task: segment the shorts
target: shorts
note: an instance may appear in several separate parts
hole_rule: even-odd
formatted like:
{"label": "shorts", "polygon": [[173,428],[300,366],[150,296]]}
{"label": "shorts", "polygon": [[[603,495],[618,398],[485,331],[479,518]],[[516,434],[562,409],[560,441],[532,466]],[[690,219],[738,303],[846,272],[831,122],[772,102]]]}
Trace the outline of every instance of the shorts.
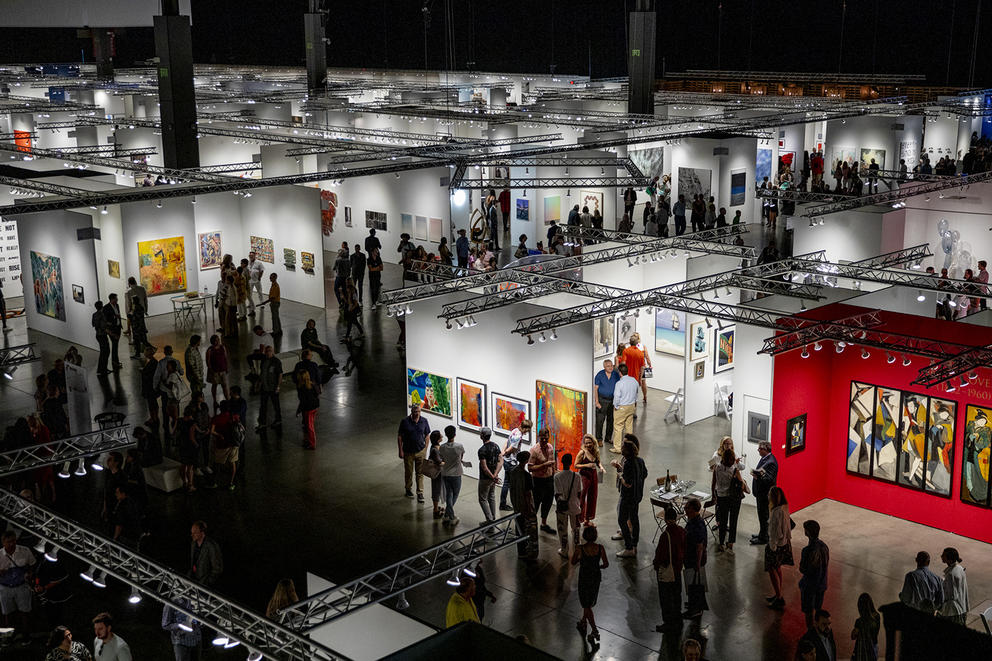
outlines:
{"label": "shorts", "polygon": [[222,385],[223,387],[227,387],[228,383],[227,371],[221,372],[208,372],[207,379],[210,384],[218,385]]}
{"label": "shorts", "polygon": [[32,592],[29,586],[25,583],[17,587],[12,587],[0,586],[0,611],[4,615],[16,612],[30,613],[32,608]]}
{"label": "shorts", "polygon": [[825,591],[810,589],[801,589],[801,609],[803,613],[811,613],[822,608]]}
{"label": "shorts", "polygon": [[214,463],[221,464],[234,463],[238,461],[239,455],[239,451],[237,447],[231,447],[233,448],[214,449]]}

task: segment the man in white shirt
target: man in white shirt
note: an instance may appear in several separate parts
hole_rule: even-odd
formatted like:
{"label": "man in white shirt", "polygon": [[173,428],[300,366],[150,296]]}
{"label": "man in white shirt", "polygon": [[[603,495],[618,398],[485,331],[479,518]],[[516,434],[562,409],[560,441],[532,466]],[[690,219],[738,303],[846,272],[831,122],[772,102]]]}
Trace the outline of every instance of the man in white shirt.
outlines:
{"label": "man in white shirt", "polygon": [[97,615],[93,620],[95,637],[94,644],[94,661],[132,661],[132,655],[127,643],[113,632],[113,618],[109,613],[104,612]]}
{"label": "man in white shirt", "polygon": [[614,415],[613,447],[609,449],[611,453],[620,454],[620,449],[624,436],[633,432],[633,419],[637,397],[640,386],[638,380],[627,374],[627,365],[621,364],[618,368],[621,378],[614,388],[613,406],[615,410]]}
{"label": "man in white shirt", "polygon": [[255,252],[250,252],[249,256],[248,273],[249,279],[248,300],[250,308],[249,316],[254,316],[254,312],[255,304],[253,298],[253,292],[257,290],[260,300],[265,300],[266,297],[262,290],[261,280],[265,269],[263,264],[257,260]]}
{"label": "man in white shirt", "polygon": [[27,624],[32,605],[32,592],[28,580],[35,564],[35,557],[29,548],[17,544],[17,534],[11,530],[7,530],[0,537],[2,544],[0,551],[0,610],[10,626],[22,631]]}

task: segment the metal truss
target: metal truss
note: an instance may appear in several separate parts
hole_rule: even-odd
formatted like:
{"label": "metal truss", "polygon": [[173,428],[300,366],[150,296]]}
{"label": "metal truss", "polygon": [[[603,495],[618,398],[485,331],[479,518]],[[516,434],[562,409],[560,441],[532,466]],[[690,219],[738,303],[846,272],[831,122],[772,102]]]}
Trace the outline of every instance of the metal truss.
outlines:
{"label": "metal truss", "polygon": [[869,206],[883,204],[889,204],[918,196],[966,186],[976,183],[983,183],[992,180],[992,171],[959,176],[940,181],[926,182],[911,186],[903,186],[897,189],[858,197],[847,197],[837,201],[810,207],[804,210],[803,215],[811,218],[830,214],[842,211],[847,211]]}
{"label": "metal truss", "polygon": [[[490,272],[474,273],[464,269],[458,269],[445,265],[428,263],[435,274],[428,270],[418,271],[418,274],[423,274],[425,279],[440,278],[438,281],[381,292],[379,305],[394,305],[436,297],[459,291],[501,283],[512,282],[516,284],[519,274],[510,268]],[[453,272],[463,277],[453,277]],[[462,275],[470,272],[472,275]]]}
{"label": "metal truss", "polygon": [[4,185],[17,189],[26,189],[39,191],[50,194],[80,199],[82,201],[94,194],[93,191],[48,183],[40,180],[17,178],[0,175],[0,185]]}
{"label": "metal truss", "polygon": [[128,548],[107,539],[103,536],[65,518],[47,508],[22,499],[6,489],[0,489],[0,515],[13,524],[29,531],[56,546],[60,552],[70,554],[180,612],[218,631],[273,661],[333,661],[346,658],[332,650],[263,616],[235,603]]}
{"label": "metal truss", "polygon": [[585,252],[580,255],[542,262],[540,266],[545,270],[577,267],[624,258],[639,258],[649,254],[684,251],[719,254],[746,259],[756,259],[757,249],[750,246],[736,246],[722,241],[748,232],[746,225],[735,225],[668,237],[654,237],[642,234],[565,225],[561,227],[562,234],[573,239],[572,243],[606,241],[628,244],[621,247]]}
{"label": "metal truss", "polygon": [[97,455],[107,452],[122,450],[135,445],[136,441],[129,436],[127,427],[122,426],[104,430],[98,430],[65,438],[48,443],[20,448],[0,453],[0,478],[5,478],[17,473],[50,465],[55,465],[68,461]]}
{"label": "metal truss", "polygon": [[602,300],[607,300],[632,293],[629,289],[618,288],[534,273],[527,278],[540,281],[534,284],[523,285],[495,292],[488,292],[479,297],[468,300],[443,305],[441,313],[438,317],[449,321],[461,317],[467,317],[501,307],[543,296],[562,293]]}
{"label": "metal truss", "polygon": [[204,173],[215,173],[238,172],[238,171],[247,172],[261,170],[263,165],[259,162],[243,162],[241,163],[219,164],[218,165],[200,166],[196,168],[192,168],[193,171]]}
{"label": "metal truss", "polygon": [[884,268],[908,264],[918,265],[923,259],[933,256],[930,250],[929,244],[921,244],[916,246],[881,254],[870,258],[849,262],[849,266],[855,266],[869,268]]}
{"label": "metal truss", "polygon": [[[487,148],[492,149],[517,145],[560,141],[563,136],[559,133],[542,135],[524,136],[516,138],[505,138],[489,140],[483,140],[455,138],[442,144],[428,145],[440,149],[450,151],[454,150],[475,151]],[[286,151],[286,156],[306,155],[336,150],[337,146],[328,145],[323,147],[305,147]],[[391,153],[389,157],[395,156],[399,157],[411,155],[409,149],[401,149],[394,146],[395,153]],[[359,143],[345,142],[346,146],[356,145]]]}
{"label": "metal truss", "polygon": [[[609,188],[639,187],[646,185],[649,180],[645,177],[621,176],[602,176],[598,177],[546,177],[498,179],[499,187],[513,190],[526,189],[577,188],[586,187]],[[485,189],[493,187],[490,180],[464,179],[458,182],[452,182],[450,189]]]}
{"label": "metal truss", "polygon": [[5,347],[0,347],[0,369],[11,367],[25,363],[38,361],[41,357],[35,353],[35,343]]}
{"label": "metal truss", "polygon": [[982,367],[992,369],[992,344],[984,347],[974,347],[957,355],[920,369],[918,376],[912,383],[926,387],[932,387],[940,383],[949,381],[957,377],[961,378],[960,386],[964,387],[971,382],[971,376],[977,368]]}
{"label": "metal truss", "polygon": [[873,311],[833,321],[815,321],[811,324],[775,336],[764,340],[764,348],[758,352],[773,355],[792,350],[823,339],[826,335],[832,332],[842,333],[846,331],[848,326],[863,329],[877,326],[882,324],[879,311]]}
{"label": "metal truss", "polygon": [[515,544],[526,536],[517,531],[515,520],[518,515],[514,514],[501,518],[427,549],[390,566],[336,587],[321,592],[279,611],[279,622],[296,631],[306,632],[367,606],[375,604],[443,575],[452,573],[486,556]]}
{"label": "metal truss", "polygon": [[829,286],[836,286],[836,278],[847,278],[855,281],[856,288],[860,281],[902,286],[943,294],[963,294],[974,298],[991,297],[979,293],[974,282],[907,271],[860,266],[855,263],[849,264],[838,264],[823,262],[815,262],[800,258],[784,260],[789,263],[793,272],[798,274],[805,273],[821,279]]}

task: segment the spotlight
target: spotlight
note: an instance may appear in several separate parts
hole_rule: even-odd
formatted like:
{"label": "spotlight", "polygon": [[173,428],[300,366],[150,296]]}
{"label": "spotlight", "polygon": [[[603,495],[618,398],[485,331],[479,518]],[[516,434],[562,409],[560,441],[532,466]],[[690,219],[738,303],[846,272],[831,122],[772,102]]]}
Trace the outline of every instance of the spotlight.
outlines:
{"label": "spotlight", "polygon": [[916,298],[917,302],[923,302],[926,300],[926,296],[923,294],[922,290],[918,290],[918,294]]}
{"label": "spotlight", "polygon": [[922,265],[921,261],[917,261],[911,265],[911,269],[914,270],[920,270]]}
{"label": "spotlight", "polygon": [[476,578],[477,574],[469,567],[467,566],[462,569],[463,573],[471,578]]}
{"label": "spotlight", "polygon": [[142,597],[139,591],[136,587],[132,587],[131,593],[127,601],[132,604],[137,604],[142,601]]}
{"label": "spotlight", "polygon": [[805,300],[803,298],[801,301],[800,311],[803,312],[807,311],[807,308],[805,304]]}
{"label": "spotlight", "polygon": [[74,472],[75,475],[81,477],[86,475],[87,473],[85,466],[85,459],[80,458],[78,461],[76,470]]}
{"label": "spotlight", "polygon": [[395,179],[400,179],[400,173],[399,172],[395,173]]}
{"label": "spotlight", "polygon": [[161,209],[162,207],[163,206],[161,201],[157,201],[156,206],[157,208]]}
{"label": "spotlight", "polygon": [[262,655],[260,651],[251,650],[247,657],[247,661],[262,661]]}
{"label": "spotlight", "polygon": [[193,631],[192,623],[192,619],[189,619],[189,623],[185,622],[177,622],[177,628],[183,631],[188,633]]}
{"label": "spotlight", "polygon": [[102,210],[100,211],[101,215],[106,215],[109,213],[108,210],[107,206],[104,206]]}
{"label": "spotlight", "polygon": [[556,331],[556,330],[553,329],[551,334],[550,339],[553,341],[557,340],[558,338]]}
{"label": "spotlight", "polygon": [[[477,325],[478,323],[474,318],[474,316],[470,315],[467,320],[466,323],[468,327],[473,327]],[[410,311],[408,307],[407,314],[410,314]]]}
{"label": "spotlight", "polygon": [[94,577],[97,572],[95,566],[91,564],[86,570],[80,573],[80,578],[88,582],[94,582]]}
{"label": "spotlight", "polygon": [[842,341],[838,341],[840,342],[836,342],[835,349],[836,347],[836,352],[839,354],[843,352],[846,345],[846,343]]}
{"label": "spotlight", "polygon": [[466,322],[465,322],[460,319],[456,319],[456,322],[458,329],[462,329],[466,327]]}
{"label": "spotlight", "polygon": [[94,575],[92,583],[95,587],[102,588],[106,588],[107,576],[106,571],[101,571]]}
{"label": "spotlight", "polygon": [[404,313],[406,315],[411,315],[413,312],[409,304],[407,304]]}
{"label": "spotlight", "polygon": [[58,474],[59,478],[68,479],[70,476],[71,462],[67,461],[66,460]]}
{"label": "spotlight", "polygon": [[43,554],[46,548],[46,544],[45,540],[40,540],[35,544],[34,549],[38,554]]}
{"label": "spotlight", "polygon": [[16,371],[18,366],[14,365],[13,367],[7,368],[3,371],[3,376],[8,380],[12,380],[14,372]]}
{"label": "spotlight", "polygon": [[230,649],[236,647],[240,645],[240,641],[234,640],[230,640],[225,644],[224,645],[224,649]]}
{"label": "spotlight", "polygon": [[809,355],[808,348],[804,346],[800,356],[803,358],[808,358],[810,354]]}
{"label": "spotlight", "polygon": [[864,348],[861,355],[862,359],[867,359],[871,356],[870,355],[869,351],[865,348]]}
{"label": "spotlight", "polygon": [[531,335],[527,335],[527,344],[529,345],[533,345],[534,343],[534,341]]}
{"label": "spotlight", "polygon": [[446,319],[445,324],[445,326],[447,330],[451,330],[452,329],[452,325],[450,319]]}
{"label": "spotlight", "polygon": [[542,331],[539,338],[539,342],[543,343],[547,341],[546,333]]}
{"label": "spotlight", "polygon": [[948,305],[953,308],[957,307],[957,302],[952,299],[949,298],[948,301]]}
{"label": "spotlight", "polygon": [[212,644],[216,646],[226,646],[230,641],[228,637],[220,633],[219,632],[213,640],[212,639]]}
{"label": "spotlight", "polygon": [[886,353],[886,360],[888,364],[891,364],[895,362],[896,358],[892,354]]}
{"label": "spotlight", "polygon": [[963,374],[960,379],[960,387],[966,387],[970,384],[968,380]]}
{"label": "spotlight", "polygon": [[460,585],[460,581],[457,570],[453,575],[453,576],[446,580],[446,584],[453,587],[456,587]]}
{"label": "spotlight", "polygon": [[861,281],[857,280],[853,280],[853,285],[855,290],[860,290],[861,288]]}
{"label": "spotlight", "polygon": [[969,373],[968,377],[970,380],[974,380],[977,379],[978,375],[976,371],[975,373],[974,371],[970,373]]}
{"label": "spotlight", "polygon": [[953,392],[957,389],[956,388],[954,384],[953,381],[948,381],[947,383],[946,392]]}
{"label": "spotlight", "polygon": [[397,599],[395,606],[397,610],[403,610],[408,609],[410,605],[408,601],[405,596],[405,592],[401,592]]}
{"label": "spotlight", "polygon": [[822,345],[817,341],[818,342],[814,342],[814,351],[819,351],[822,349]]}

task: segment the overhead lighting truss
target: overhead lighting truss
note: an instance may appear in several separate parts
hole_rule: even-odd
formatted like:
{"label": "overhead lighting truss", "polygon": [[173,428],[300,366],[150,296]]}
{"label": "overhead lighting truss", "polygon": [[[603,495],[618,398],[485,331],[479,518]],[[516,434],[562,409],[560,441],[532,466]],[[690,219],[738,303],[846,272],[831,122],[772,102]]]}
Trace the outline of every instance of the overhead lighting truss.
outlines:
{"label": "overhead lighting truss", "polygon": [[84,201],[95,192],[67,186],[53,184],[39,180],[18,178],[0,175],[0,185],[4,185],[13,189],[24,190],[22,189],[37,191],[48,194],[78,199]]}
{"label": "overhead lighting truss", "polygon": [[0,368],[11,367],[25,363],[37,361],[41,358],[35,351],[35,343],[5,347],[0,347]]}
{"label": "overhead lighting truss", "polygon": [[562,278],[533,274],[530,279],[540,281],[534,284],[525,284],[500,291],[485,294],[472,299],[444,305],[438,317],[448,320],[469,316],[531,299],[554,294],[569,294],[601,300],[606,300],[630,294],[631,290],[612,287]]}
{"label": "overhead lighting truss", "polygon": [[900,266],[908,264],[913,265],[918,265],[922,260],[933,256],[929,244],[919,244],[919,245],[885,253],[865,259],[849,262],[849,266],[854,266],[868,268],[887,268],[895,266]]}
{"label": "overhead lighting truss", "polygon": [[571,177],[535,177],[529,178],[523,177],[501,178],[497,180],[465,179],[451,185],[451,189],[486,189],[494,187],[493,181],[498,182],[498,187],[514,190],[526,189],[579,188],[586,187],[609,188],[641,187],[647,184],[648,180],[642,177],[624,176],[615,176]]}
{"label": "overhead lighting truss", "polygon": [[836,201],[809,207],[803,211],[803,216],[813,218],[843,211],[848,211],[869,206],[894,203],[922,195],[934,193],[955,188],[962,188],[971,184],[989,182],[992,178],[992,171],[964,175],[940,181],[927,182],[911,185],[906,185],[894,190],[856,197],[845,197]]}
{"label": "overhead lighting truss", "polygon": [[930,388],[951,379],[968,375],[969,380],[974,371],[979,368],[992,369],[992,344],[982,347],[973,347],[966,351],[921,369],[917,377],[912,384]]}
{"label": "overhead lighting truss", "polygon": [[128,427],[121,426],[72,436],[42,444],[20,448],[0,453],[0,478],[4,478],[20,472],[113,451],[119,451],[133,446],[137,443],[128,435]]}

